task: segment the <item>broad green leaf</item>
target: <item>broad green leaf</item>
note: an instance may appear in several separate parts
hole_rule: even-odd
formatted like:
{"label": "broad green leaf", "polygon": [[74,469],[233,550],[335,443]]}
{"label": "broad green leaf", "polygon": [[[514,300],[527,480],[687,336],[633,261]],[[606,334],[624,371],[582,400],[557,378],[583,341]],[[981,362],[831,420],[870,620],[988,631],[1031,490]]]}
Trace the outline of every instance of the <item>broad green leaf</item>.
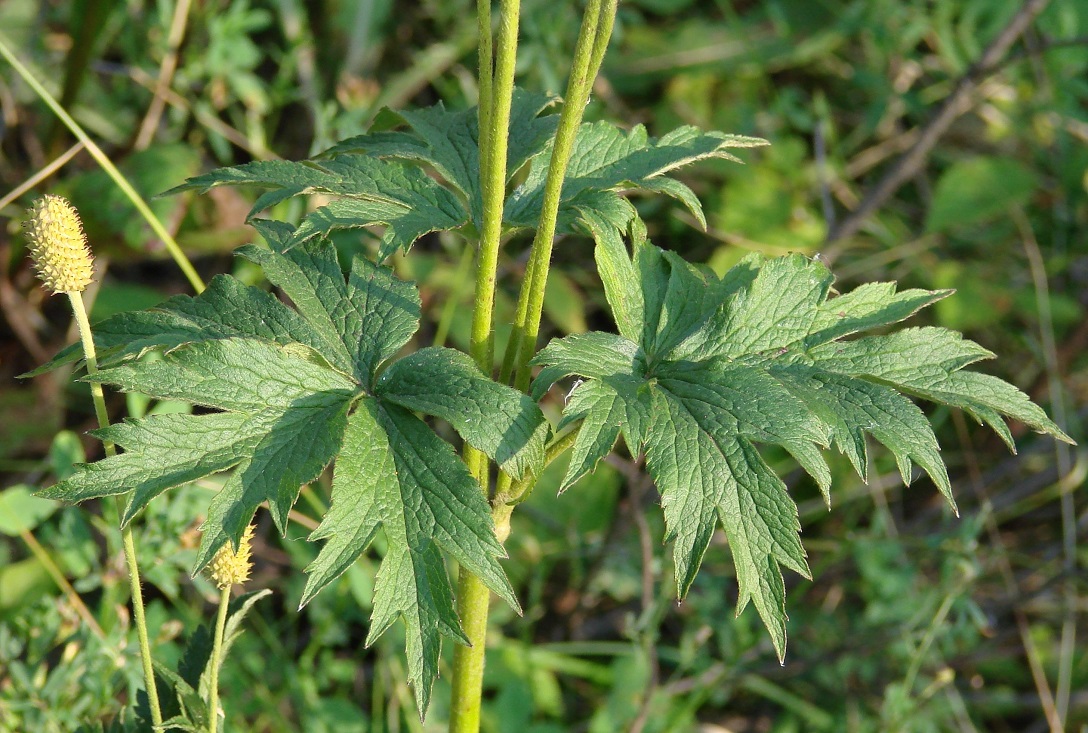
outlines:
{"label": "broad green leaf", "polygon": [[[260,161],[218,170],[191,178],[168,193],[193,189],[204,191],[220,185],[254,185],[272,189],[257,198],[248,218],[294,196],[318,194],[335,197],[306,216],[291,236],[287,248],[337,230],[385,225],[379,248],[379,261],[400,249],[406,250],[420,237],[432,231],[481,228],[483,206],[479,180],[480,152],[477,108],[450,112],[441,104],[413,111],[381,111],[370,132],[345,140],[307,161]],[[636,217],[635,207],[623,196],[623,190],[636,189],[665,194],[681,202],[704,227],[705,219],[698,198],[686,185],[667,176],[671,171],[702,159],[721,158],[737,161],[729,149],[765,145],[762,139],[714,132],[704,133],[687,125],[654,140],[641,125],[625,132],[605,122],[583,124],[571,155],[557,219],[558,234],[588,233],[599,239],[608,230],[623,232]],[[546,113],[557,101],[555,97],[516,90],[512,99],[507,152],[507,184],[522,177],[519,172],[528,165],[528,172],[504,205],[504,226],[514,230],[538,225],[546,176],[559,115]],[[423,169],[436,173],[440,182]]]}
{"label": "broad green leaf", "polygon": [[39,496],[68,502],[76,502],[104,496],[132,493],[122,521],[127,522],[153,498],[164,491],[235,466],[253,451],[261,435],[268,430],[268,415],[249,416],[233,412],[199,416],[180,414],[155,415],[136,421],[128,421],[93,432],[95,436],[123,448],[127,451],[115,457],[81,466],[73,476],[39,492]]}
{"label": "broad green leaf", "polygon": [[585,334],[576,334],[552,341],[534,358],[534,363],[544,365],[531,386],[531,395],[539,400],[550,386],[560,378],[575,374],[587,377],[603,378],[608,376],[629,374],[644,379],[644,358],[638,345],[624,337],[602,332],[590,332]]}
{"label": "broad green leaf", "polygon": [[812,351],[817,364],[838,372],[885,382],[907,393],[932,401],[958,407],[995,430],[1011,450],[1015,450],[1013,437],[1001,415],[1006,415],[1036,430],[1072,442],[1022,391],[993,376],[959,370],[977,361],[993,357],[992,353],[957,333],[941,328],[928,327],[909,329],[884,337],[868,337],[841,344],[825,344]]}
{"label": "broad green leaf", "polygon": [[622,432],[633,454],[645,445],[648,469],[661,491],[668,540],[672,541],[679,597],[687,592],[717,526],[724,527],[736,563],[739,588],[738,613],[751,600],[767,627],[780,657],[787,643],[783,567],[808,576],[796,507],[784,485],[759,455],[758,444],[776,444],[793,455],[829,498],[830,473],[821,452],[832,444],[846,454],[863,479],[867,463],[866,433],[893,452],[906,483],[911,479],[912,461],[926,471],[951,504],[951,487],[933,432],[920,409],[904,394],[962,408],[1012,441],[1002,414],[1066,441],[1068,437],[1016,388],[995,377],[962,369],[993,354],[955,333],[939,328],[912,329],[843,341],[843,337],[896,323],[949,293],[912,290],[897,293],[893,283],[875,283],[833,297],[831,275],[822,263],[797,255],[778,258],[748,257],[719,279],[645,243],[636,228],[633,256],[627,256],[615,235],[597,236],[597,259],[622,336],[596,332],[553,340],[533,361],[543,367],[532,387],[537,398],[561,377],[588,378],[570,393],[561,426],[582,422],[564,487],[591,470]]}
{"label": "broad green leaf", "polygon": [[256,339],[231,338],[192,343],[165,353],[161,361],[132,362],[88,376],[87,381],[114,385],[125,391],[140,392],[157,399],[172,399],[224,410],[249,414],[267,410],[287,411],[315,394],[329,394],[331,403],[345,402],[351,399],[355,385],[349,378],[317,361],[312,351],[298,344],[284,346]]}
{"label": "broad green leaf", "polygon": [[252,453],[242,461],[210,503],[196,563],[197,568],[210,562],[216,551],[229,541],[236,547],[242,534],[260,505],[267,501],[270,512],[281,534],[286,534],[287,514],[297,499],[302,485],[316,479],[338,452],[344,432],[349,404],[332,400],[330,395],[318,393],[300,399],[276,418],[255,444]]}
{"label": "broad green leaf", "polygon": [[567,402],[558,430],[580,420],[581,424],[573,446],[571,459],[559,490],[564,491],[595,468],[596,464],[611,451],[621,431],[631,452],[637,456],[643,447],[650,408],[649,401],[651,393],[639,379],[618,375],[607,378],[585,382],[574,388]]}
{"label": "broad green leaf", "polygon": [[[478,230],[482,219],[479,174],[479,149],[478,112],[475,107],[461,111],[448,111],[441,102],[435,106],[411,111],[383,110],[373,126],[377,131],[344,140],[323,153],[321,157],[351,153],[413,160],[430,166],[469,202],[473,220]],[[558,126],[558,115],[540,115],[558,101],[554,96],[537,94],[517,89],[512,100],[507,148],[507,179],[511,179],[529,159],[541,151]],[[408,127],[410,131],[386,131],[395,127]]]}
{"label": "broad green leaf", "polygon": [[[922,467],[954,508],[955,504],[948,475],[939,454],[940,449],[924,414],[914,403],[891,388],[884,385],[814,368],[807,369],[800,365],[792,365],[785,369],[771,369],[772,375],[807,405],[809,409],[830,427],[834,444],[846,455],[859,475],[867,479],[867,452],[865,433],[869,432],[876,440],[890,449],[897,460],[900,472],[905,484],[911,483],[911,460]],[[823,487],[826,501],[830,507],[830,493]]]}
{"label": "broad green leaf", "polygon": [[785,591],[779,565],[785,565],[806,577],[810,576],[798,535],[800,527],[796,508],[782,483],[765,464],[753,446],[728,426],[714,421],[717,415],[700,406],[698,400],[663,389],[655,392],[653,421],[648,438],[648,468],[662,492],[662,503],[667,525],[666,540],[673,540],[678,593],[681,598],[692,582],[717,524],[724,525],[736,565],[739,589],[738,614],[753,599],[781,657],[785,647]]}
{"label": "broad green leaf", "polygon": [[[291,237],[290,246],[343,229],[385,225],[378,252],[380,261],[400,249],[407,250],[419,237],[433,231],[458,229],[471,222],[478,231],[482,218],[479,172],[478,112],[476,108],[448,112],[441,103],[425,109],[395,112],[383,109],[372,132],[345,140],[309,161],[260,161],[217,170],[192,178],[167,193],[195,189],[203,192],[220,185],[255,185],[272,189],[256,199],[249,218],[287,199],[300,195],[321,194],[338,197],[307,215]],[[507,175],[509,180],[548,144],[557,126],[558,115],[541,115],[557,101],[554,97],[517,90],[512,103],[507,155]],[[418,166],[432,167],[449,187],[444,187]]]}
{"label": "broad green leaf", "polygon": [[269,279],[289,296],[299,311],[320,333],[342,358],[333,364],[347,363],[357,379],[369,388],[377,366],[404,346],[418,327],[420,315],[420,300],[415,285],[396,279],[389,270],[377,266],[362,256],[353,257],[351,270],[345,282],[334,250],[319,243],[312,243],[281,253],[253,246],[239,248],[239,254],[261,265]]}
{"label": "broad green leaf", "polygon": [[[270,222],[258,225],[271,247],[245,246],[238,253],[258,264],[292,302],[292,308],[264,291],[221,276],[201,296],[175,298],[143,314],[122,314],[104,323],[108,366],[87,379],[156,398],[203,406],[208,414],[159,414],[96,430],[95,435],[124,449],[121,454],[78,467],[72,475],[41,493],[66,502],[126,493],[125,524],[162,492],[218,472],[231,472],[210,502],[194,573],[228,542],[236,546],[258,507],[265,503],[282,534],[302,485],[314,480],[335,460],[332,506],[311,539],[327,539],[310,571],[304,602],[348,568],[381,529],[388,545],[376,583],[371,642],[399,617],[406,623],[410,670],[421,711],[425,711],[438,666],[441,635],[465,642],[454,608],[444,552],[517,609],[517,600],[497,560],[505,554],[495,536],[488,501],[452,446],[438,437],[414,411],[439,416],[516,478],[540,469],[548,426],[534,400],[484,376],[467,356],[449,349],[425,349],[394,362],[419,325],[420,301],[416,287],[360,256],[353,259],[346,275],[328,243],[308,242],[292,247],[291,229]],[[156,359],[139,359],[147,351],[158,351]]]}
{"label": "broad green leaf", "polygon": [[[285,306],[270,293],[243,285],[236,278],[220,275],[212,279],[201,297],[176,296],[149,310],[121,313],[93,326],[94,338],[100,365],[106,366],[155,348],[167,350],[196,340],[251,336],[282,344],[294,343],[303,344],[328,356],[332,342],[325,341],[299,314]],[[82,348],[78,343],[61,351],[53,360],[23,376],[34,376],[82,358]],[[350,363],[344,354],[330,362],[343,370],[350,371]]]}
{"label": "broad green leaf", "polygon": [[638,341],[643,331],[644,299],[634,264],[627,253],[622,234],[622,228],[602,219],[594,213],[586,216],[583,221],[596,243],[595,258],[607,301],[615,319],[619,334],[632,341]]}

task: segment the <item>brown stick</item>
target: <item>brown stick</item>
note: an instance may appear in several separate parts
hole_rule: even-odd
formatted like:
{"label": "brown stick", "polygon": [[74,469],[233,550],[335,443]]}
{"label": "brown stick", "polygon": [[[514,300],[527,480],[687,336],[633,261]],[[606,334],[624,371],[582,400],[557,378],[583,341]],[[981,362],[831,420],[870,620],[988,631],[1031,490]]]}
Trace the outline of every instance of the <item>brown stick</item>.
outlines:
{"label": "brown stick", "polygon": [[934,117],[925,125],[913,146],[902,156],[866,194],[858,207],[834,227],[830,229],[826,240],[827,244],[852,236],[872,213],[886,202],[905,181],[918,173],[935,144],[957,118],[969,109],[968,98],[980,79],[999,65],[1011,46],[1047,6],[1051,0],[1026,0],[1016,14],[985,50],[981,56],[959,80]]}

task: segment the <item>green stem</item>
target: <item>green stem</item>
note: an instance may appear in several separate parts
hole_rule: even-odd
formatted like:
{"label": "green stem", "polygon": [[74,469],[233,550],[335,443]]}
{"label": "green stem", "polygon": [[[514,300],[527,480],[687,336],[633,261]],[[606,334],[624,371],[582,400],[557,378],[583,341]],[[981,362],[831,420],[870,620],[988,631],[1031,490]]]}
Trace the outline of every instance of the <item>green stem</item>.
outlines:
{"label": "green stem", "polygon": [[486,185],[483,173],[487,166],[485,159],[489,150],[488,133],[490,129],[490,117],[493,94],[494,63],[493,54],[493,40],[491,14],[491,0],[477,0],[478,35],[478,142],[480,153],[481,184]]}
{"label": "green stem", "polygon": [[204,290],[205,285],[190,261],[175,240],[165,228],[140,195],[104,153],[82,128],[38,81],[30,71],[20,62],[0,37],[0,53],[31,88],[84,145],[92,156],[126,196],[162,242],[193,288],[198,294]]}
{"label": "green stem", "polygon": [[539,327],[565,173],[594,79],[610,37],[615,17],[617,0],[590,0],[585,12],[576,48],[564,103],[549,165],[540,219],[530,253],[525,281],[519,295],[513,332],[499,380],[505,382],[514,374],[514,386],[523,392],[527,389],[530,378],[529,362],[534,354]]}
{"label": "green stem", "polygon": [[[610,38],[617,8],[617,0],[590,0],[584,15],[547,175],[540,219],[530,253],[525,280],[519,295],[513,330],[501,367],[499,381],[506,383],[514,376],[513,385],[520,391],[527,391],[531,377],[530,361],[535,353],[563,183],[570,156],[590,93]],[[497,493],[505,494],[511,491],[511,479],[502,473],[498,480]]]}
{"label": "green stem", "polygon": [[[501,4],[496,58],[492,67],[490,5],[488,0],[480,0],[478,7],[481,40],[480,63],[481,86],[479,112],[480,166],[482,202],[482,218],[470,345],[470,355],[485,374],[491,374],[494,366],[493,314],[506,182],[506,165],[509,119],[512,102],[520,9],[520,0],[503,0]],[[453,663],[451,714],[449,729],[450,733],[474,733],[479,729],[487,619],[490,593],[481,581],[462,567],[458,575],[457,608],[462,625],[471,646],[456,646]],[[466,446],[465,461],[486,496],[489,492],[489,462],[483,453]]]}
{"label": "green stem", "polygon": [[[146,619],[134,539],[131,527],[127,525],[121,529],[123,547],[128,571],[133,608],[133,616],[137,631],[143,673],[153,725],[162,725],[162,716],[155,681]],[[80,292],[69,292],[68,295],[81,338],[88,374],[92,375],[98,372],[95,347],[88,318]],[[98,424],[102,429],[110,425],[101,384],[91,383],[91,391]],[[116,448],[111,442],[104,442],[104,450],[107,456],[116,456]]]}
{"label": "green stem", "polygon": [[520,0],[503,0],[498,35],[498,51],[488,97],[489,103],[480,107],[482,217],[474,309],[469,353],[484,372],[490,375],[493,367],[493,339],[492,326],[497,267],[505,193],[509,119],[512,102]]}
{"label": "green stem", "polygon": [[[509,478],[504,474],[499,480],[493,505],[492,514],[496,529],[496,535],[500,542],[505,542],[510,533],[510,520],[515,506],[526,499],[537,481],[538,476],[531,474],[516,482],[504,481]],[[575,443],[581,424],[555,439],[545,448],[545,457],[541,468],[541,472]]]}
{"label": "green stem", "polygon": [[476,733],[480,726],[480,719],[487,625],[490,597],[490,591],[478,577],[461,567],[458,575],[457,608],[463,631],[472,643],[471,647],[457,645],[454,652],[450,720],[448,729],[450,733]]}
{"label": "green stem", "polygon": [[213,648],[210,660],[208,726],[208,733],[216,733],[218,728],[218,678],[220,666],[224,633],[230,598],[230,585],[220,591],[219,607],[213,641]]}

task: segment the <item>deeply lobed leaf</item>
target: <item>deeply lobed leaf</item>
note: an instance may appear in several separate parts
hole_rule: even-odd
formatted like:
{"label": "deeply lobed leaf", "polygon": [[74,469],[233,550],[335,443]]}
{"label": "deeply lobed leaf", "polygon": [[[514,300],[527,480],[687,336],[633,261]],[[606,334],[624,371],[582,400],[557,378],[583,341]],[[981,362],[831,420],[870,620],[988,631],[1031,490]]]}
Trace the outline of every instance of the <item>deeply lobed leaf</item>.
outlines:
{"label": "deeply lobed leaf", "polygon": [[[209,414],[156,415],[104,428],[95,435],[124,449],[122,454],[80,467],[71,477],[45,490],[43,495],[68,502],[128,493],[125,524],[162,492],[218,472],[232,471],[210,503],[194,573],[228,541],[236,546],[258,507],[265,503],[282,533],[302,485],[315,480],[334,459],[332,506],[310,539],[327,541],[310,569],[303,603],[349,567],[381,529],[389,546],[377,579],[371,642],[399,617],[406,623],[410,675],[421,711],[426,709],[438,666],[441,635],[466,642],[454,609],[443,553],[449,554],[517,609],[517,600],[497,560],[505,554],[494,533],[490,508],[477,483],[456,454],[416,413],[444,418],[467,440],[516,478],[540,471],[548,425],[533,399],[487,378],[466,355],[444,348],[423,349],[397,362],[393,359],[419,327],[420,301],[416,287],[360,256],[353,259],[345,276],[332,246],[316,241],[294,246],[291,229],[271,222],[259,224],[272,248],[245,246],[238,253],[262,266],[268,278],[292,300],[293,308],[258,289],[221,276],[200,296],[174,298],[147,313],[118,315],[103,324],[96,339],[105,352],[105,367],[90,379],[157,398],[183,401],[216,411]],[[160,352],[158,360],[138,360],[147,350]]]}
{"label": "deeply lobed leaf", "polygon": [[[272,189],[257,198],[249,218],[291,197],[318,193],[337,197],[306,216],[290,237],[289,247],[343,229],[386,225],[379,246],[379,262],[399,249],[407,250],[420,237],[432,231],[481,228],[483,199],[479,179],[480,152],[477,108],[451,112],[442,104],[411,111],[382,110],[370,132],[343,141],[308,161],[261,161],[216,170],[190,179],[167,193],[194,189],[203,192],[220,185],[254,185]],[[664,194],[679,201],[705,226],[701,205],[688,186],[666,175],[678,168],[709,157],[738,161],[728,150],[767,144],[761,139],[681,127],[655,140],[640,124],[627,132],[607,123],[583,123],[576,137],[561,198],[557,224],[558,234],[597,232],[601,226],[622,233],[637,216],[634,208],[621,193],[628,188]],[[558,115],[547,111],[558,101],[555,97],[516,90],[512,101],[507,154],[507,185],[515,180],[528,163],[528,173],[507,199],[503,216],[505,228],[513,230],[537,226]]]}
{"label": "deeply lobed leaf", "polygon": [[843,341],[844,337],[897,323],[949,293],[896,289],[893,283],[875,283],[832,297],[832,275],[822,263],[797,255],[778,258],[748,257],[719,279],[645,242],[644,232],[635,226],[633,253],[628,255],[620,237],[602,221],[588,221],[597,241],[596,258],[620,334],[590,333],[553,340],[533,361],[543,367],[532,387],[538,397],[561,377],[576,375],[589,381],[576,385],[565,408],[563,423],[581,422],[564,488],[593,468],[622,433],[632,454],[646,452],[648,469],[659,488],[676,570],[678,595],[682,598],[693,580],[717,525],[725,529],[736,565],[739,589],[738,613],[753,601],[781,657],[786,645],[785,588],[780,567],[808,576],[796,506],[755,446],[776,444],[793,455],[829,498],[830,472],[820,451],[833,445],[845,454],[864,479],[867,462],[866,435],[870,435],[894,453],[905,483],[911,480],[912,462],[923,468],[954,507],[949,479],[928,421],[906,394],[961,408],[992,427],[1012,446],[1003,414],[1065,441],[1071,440],[1016,388],[998,378],[962,369],[993,354],[956,333],[938,328],[913,329]]}

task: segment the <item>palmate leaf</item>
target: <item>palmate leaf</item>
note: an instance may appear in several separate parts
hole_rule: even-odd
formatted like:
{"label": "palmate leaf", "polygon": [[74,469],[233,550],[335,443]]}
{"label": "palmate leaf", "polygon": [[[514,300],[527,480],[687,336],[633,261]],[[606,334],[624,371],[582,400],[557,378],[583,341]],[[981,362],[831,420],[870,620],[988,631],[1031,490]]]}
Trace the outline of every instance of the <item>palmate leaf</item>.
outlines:
{"label": "palmate leaf", "polygon": [[592,469],[622,434],[632,453],[646,452],[648,469],[659,488],[676,570],[678,595],[682,598],[692,583],[716,526],[724,527],[736,565],[739,589],[738,614],[753,601],[781,658],[786,645],[784,567],[809,576],[795,503],[755,447],[761,443],[781,446],[799,461],[829,499],[830,473],[820,451],[833,445],[844,453],[864,479],[867,433],[894,453],[905,483],[910,481],[912,462],[923,468],[954,508],[949,479],[927,419],[907,395],[961,408],[992,427],[1013,446],[1003,414],[1067,442],[1071,440],[1015,387],[994,377],[962,369],[993,354],[953,332],[938,328],[915,328],[845,341],[843,337],[899,322],[950,291],[896,290],[892,283],[876,283],[830,298],[832,276],[824,265],[797,254],[772,260],[750,255],[720,279],[650,245],[636,228],[631,257],[617,234],[600,229],[596,257],[620,334],[590,333],[553,340],[533,361],[543,367],[532,388],[538,399],[557,379],[574,374],[587,380],[575,388],[565,409],[564,424],[581,420],[564,488]]}
{"label": "palmate leaf", "polygon": [[293,236],[293,245],[338,229],[359,228],[380,224],[387,225],[379,246],[379,257],[384,259],[399,248],[407,249],[421,236],[433,231],[455,229],[469,221],[468,213],[458,198],[416,167],[371,156],[345,155],[321,161],[259,161],[217,170],[188,180],[167,194],[193,189],[204,192],[221,185],[259,185],[273,189],[258,198],[249,214],[250,218],[270,207],[293,196],[319,193],[342,197],[306,215]]}
{"label": "palmate leaf", "polygon": [[[185,401],[214,411],[204,414],[163,414],[125,422],[94,433],[124,449],[119,455],[79,467],[73,476],[41,492],[44,496],[71,502],[126,493],[125,524],[161,492],[221,471],[231,471],[220,492],[211,500],[194,573],[227,541],[236,545],[259,505],[266,503],[281,533],[303,484],[315,480],[334,459],[332,506],[311,538],[327,540],[308,571],[303,604],[348,568],[382,529],[389,545],[376,582],[371,642],[399,617],[406,623],[409,671],[421,711],[425,711],[438,667],[441,635],[464,642],[442,553],[449,554],[516,609],[518,601],[497,560],[505,554],[496,537],[487,500],[451,445],[440,439],[416,413],[444,418],[470,444],[484,452],[515,479],[540,470],[548,425],[533,399],[489,380],[466,355],[444,348],[427,348],[391,362],[419,326],[420,302],[417,289],[361,256],[354,258],[346,276],[327,242],[313,242],[290,248],[291,228],[264,222],[259,227],[272,247],[245,246],[238,253],[262,266],[268,279],[291,299],[293,308],[258,289],[221,276],[199,297],[178,297],[144,313],[119,315],[103,324],[101,342],[109,358],[92,380],[158,398]],[[161,352],[158,360],[136,360],[148,350]]]}
{"label": "palmate leaf", "polygon": [[[558,233],[583,232],[585,216],[591,216],[598,221],[607,220],[619,231],[625,230],[634,217],[634,208],[619,194],[622,189],[638,189],[665,194],[680,201],[705,226],[701,204],[689,187],[664,175],[678,168],[706,158],[721,158],[741,162],[727,151],[732,148],[753,147],[767,145],[763,139],[713,132],[703,132],[692,126],[680,127],[658,139],[651,138],[643,126],[638,125],[626,133],[606,122],[584,123],[579,129],[567,168],[561,199],[557,228]],[[528,177],[508,200],[503,221],[510,227],[536,227],[544,195],[544,188],[550,157],[550,147],[534,160]]]}
{"label": "palmate leaf", "polygon": [[[337,230],[386,224],[378,252],[380,261],[399,248],[408,249],[416,239],[429,232],[482,226],[482,201],[479,177],[480,152],[477,108],[450,112],[441,104],[413,111],[382,110],[370,132],[343,141],[310,160],[256,162],[216,170],[190,179],[168,193],[192,189],[204,191],[219,185],[257,185],[272,189],[256,200],[249,217],[293,196],[319,193],[338,197],[307,215],[290,238],[290,246]],[[636,216],[634,208],[621,193],[632,188],[664,194],[680,201],[705,226],[700,202],[686,185],[667,176],[668,172],[705,158],[736,160],[729,149],[766,145],[761,139],[681,127],[656,140],[640,125],[627,132],[605,122],[582,124],[570,158],[558,214],[557,233],[599,234],[601,226],[622,233]],[[538,224],[558,114],[546,112],[557,103],[556,97],[516,90],[512,102],[507,155],[507,186],[528,163],[528,173],[506,201],[503,217],[507,230],[530,228]],[[438,175],[444,186],[417,166],[424,166]]]}

